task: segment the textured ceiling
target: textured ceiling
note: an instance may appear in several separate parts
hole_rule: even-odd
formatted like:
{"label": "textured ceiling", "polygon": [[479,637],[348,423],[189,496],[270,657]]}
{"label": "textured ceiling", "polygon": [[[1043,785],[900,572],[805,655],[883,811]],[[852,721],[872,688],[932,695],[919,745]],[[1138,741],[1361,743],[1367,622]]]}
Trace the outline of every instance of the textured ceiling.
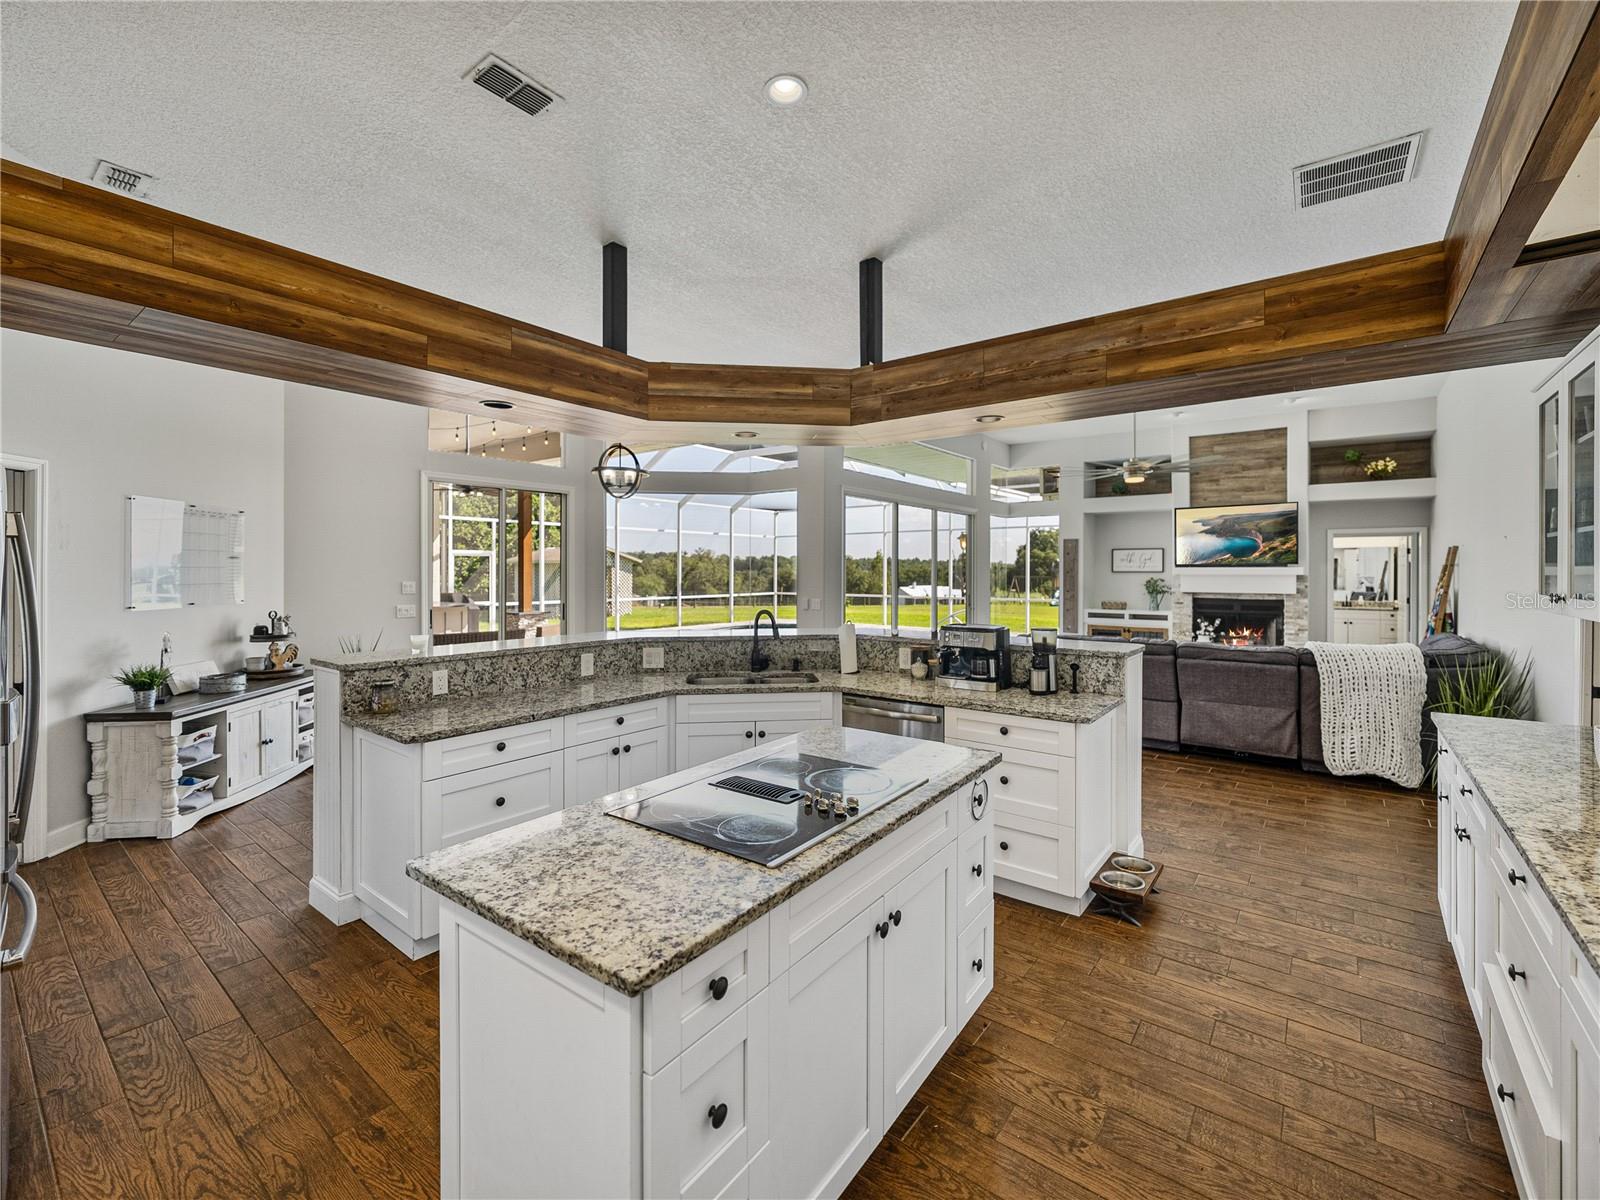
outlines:
{"label": "textured ceiling", "polygon": [[[1514,11],[1511,3],[979,4],[17,3],[4,3],[0,134],[9,157],[84,180],[100,157],[158,176],[151,202],[585,338],[600,337],[600,244],[614,238],[630,246],[630,351],[653,360],[856,365],[856,261],[874,253],[885,259],[885,354],[896,357],[1440,238]],[[1428,131],[1414,182],[1301,212],[1291,208],[1291,167],[1421,129]],[[556,109],[532,119],[462,79],[486,52],[495,52],[565,97]],[[811,97],[791,112],[766,105],[760,85],[779,70],[802,74]]]}

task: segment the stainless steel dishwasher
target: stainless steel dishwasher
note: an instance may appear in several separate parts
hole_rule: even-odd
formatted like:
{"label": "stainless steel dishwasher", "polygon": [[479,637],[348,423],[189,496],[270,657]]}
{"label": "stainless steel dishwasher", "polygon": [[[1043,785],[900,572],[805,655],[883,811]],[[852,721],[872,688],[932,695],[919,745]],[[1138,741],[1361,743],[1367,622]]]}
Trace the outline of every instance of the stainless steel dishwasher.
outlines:
{"label": "stainless steel dishwasher", "polygon": [[845,728],[855,728],[925,740],[943,741],[944,707],[845,693],[842,698],[842,723]]}

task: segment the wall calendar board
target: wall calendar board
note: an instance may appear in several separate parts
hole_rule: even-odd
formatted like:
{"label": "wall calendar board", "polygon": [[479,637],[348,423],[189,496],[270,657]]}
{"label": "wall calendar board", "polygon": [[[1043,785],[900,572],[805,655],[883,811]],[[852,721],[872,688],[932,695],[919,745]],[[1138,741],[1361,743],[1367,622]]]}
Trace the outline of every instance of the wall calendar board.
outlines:
{"label": "wall calendar board", "polygon": [[244,512],[237,510],[213,510],[178,500],[132,496],[127,498],[127,566],[125,607],[134,610],[244,603]]}

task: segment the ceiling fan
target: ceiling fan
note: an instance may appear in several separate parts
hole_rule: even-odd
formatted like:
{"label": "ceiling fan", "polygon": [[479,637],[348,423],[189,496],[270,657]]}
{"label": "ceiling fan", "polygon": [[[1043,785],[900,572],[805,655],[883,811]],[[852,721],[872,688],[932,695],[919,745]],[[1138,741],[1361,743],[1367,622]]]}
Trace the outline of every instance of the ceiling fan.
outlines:
{"label": "ceiling fan", "polygon": [[1222,455],[1205,455],[1183,460],[1158,457],[1140,457],[1137,453],[1137,413],[1133,416],[1133,443],[1131,455],[1120,462],[1108,461],[1092,461],[1077,469],[1063,468],[1062,474],[1079,476],[1088,480],[1119,478],[1126,484],[1135,485],[1143,483],[1152,476],[1187,472],[1198,466],[1214,465],[1226,461]]}

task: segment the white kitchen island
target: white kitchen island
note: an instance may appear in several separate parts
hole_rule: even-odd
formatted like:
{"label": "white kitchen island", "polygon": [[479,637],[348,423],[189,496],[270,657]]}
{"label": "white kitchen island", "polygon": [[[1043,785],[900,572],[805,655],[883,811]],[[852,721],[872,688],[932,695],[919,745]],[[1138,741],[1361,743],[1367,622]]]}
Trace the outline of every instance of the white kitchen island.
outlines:
{"label": "white kitchen island", "polygon": [[[818,729],[450,847],[409,865],[409,876],[438,896],[441,997],[441,1171],[444,1196],[676,1196],[801,1197],[840,1193],[993,986],[992,814],[984,775],[1000,761],[998,753],[852,730]],[[928,782],[842,826],[780,866],[768,867],[609,816],[607,809],[688,788],[756,759],[791,752],[910,772]]]}

